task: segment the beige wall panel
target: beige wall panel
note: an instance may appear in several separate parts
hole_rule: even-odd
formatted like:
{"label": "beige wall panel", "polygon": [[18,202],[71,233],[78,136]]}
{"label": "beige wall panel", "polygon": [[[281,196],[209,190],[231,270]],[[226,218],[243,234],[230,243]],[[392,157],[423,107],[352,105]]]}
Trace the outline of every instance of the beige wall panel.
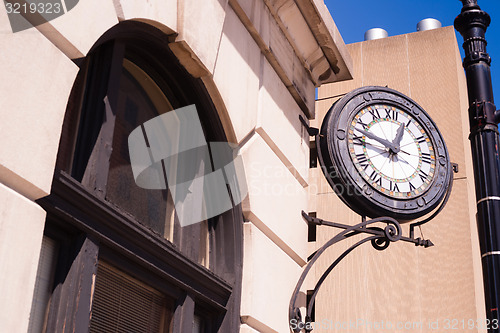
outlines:
{"label": "beige wall panel", "polygon": [[160,23],[177,32],[177,0],[153,0],[145,2],[141,0],[115,0],[115,5],[117,8],[117,14],[120,20],[137,19],[146,19],[155,21]]}
{"label": "beige wall panel", "polygon": [[468,199],[468,188],[467,181],[463,179],[454,181],[453,192],[447,205],[436,219],[423,227],[424,235],[432,240],[435,246],[424,251],[420,257],[421,281],[421,292],[426,302],[422,304],[422,318],[433,318],[443,320],[447,318],[472,319],[478,319],[476,311],[473,262],[471,257],[478,254],[472,252],[470,225],[468,217],[470,216],[469,206],[466,204]]}
{"label": "beige wall panel", "polygon": [[[474,285],[469,220],[463,216],[469,216],[469,207],[463,204],[467,199],[467,185],[465,180],[455,181],[454,191],[446,208],[436,219],[422,227],[424,236],[434,242],[435,246],[427,249],[407,243],[399,242],[391,244],[387,250],[379,252],[372,248],[370,244],[365,244],[350,254],[332,273],[318,295],[318,301],[316,321],[331,320],[338,322],[363,320],[367,322],[391,321],[395,324],[408,321],[424,323],[423,329],[409,330],[415,332],[429,332],[425,328],[428,322],[438,320],[443,326],[445,318],[476,318]],[[360,218],[340,203],[334,194],[325,194],[318,197],[318,217],[342,223],[353,224],[360,222]],[[316,280],[340,253],[360,237],[334,245],[318,262],[316,268]],[[318,243],[323,244],[341,230],[327,227],[318,227],[317,236]],[[358,330],[362,332],[373,332],[364,325],[360,325]],[[408,225],[403,225],[404,234],[408,235]],[[421,236],[418,228],[415,236]]]}
{"label": "beige wall panel", "polygon": [[261,55],[260,50],[232,9],[228,7],[227,15],[218,58],[216,67],[214,73],[214,80],[223,99],[238,141],[239,142],[255,128],[257,121],[257,113],[258,107],[260,78],[261,72],[260,67]]}
{"label": "beige wall panel", "polygon": [[[360,43],[363,56],[363,85],[387,85],[408,95],[428,111],[444,136],[452,161],[459,163],[460,171],[455,177],[453,192],[445,209],[431,222],[422,227],[423,235],[434,242],[435,246],[427,249],[400,242],[392,244],[387,250],[380,252],[373,249],[369,243],[363,245],[348,256],[334,271],[318,296],[316,320],[320,322],[326,318],[326,326],[359,321],[356,332],[373,332],[378,330],[368,327],[368,322],[379,325],[384,321],[386,331],[402,331],[397,329],[387,329],[388,320],[395,326],[402,325],[406,332],[430,332],[428,324],[438,322],[440,331],[444,329],[445,319],[484,319],[481,283],[480,264],[474,215],[475,211],[472,174],[467,136],[467,105],[464,76],[452,26],[440,29]],[[359,223],[359,217],[342,204],[334,193],[317,195],[316,204],[317,217],[349,224]],[[331,262],[356,239],[349,239],[343,244],[335,245],[325,257],[319,260],[315,271],[317,280]],[[327,241],[341,230],[318,226],[316,248]],[[321,87],[318,94],[324,98],[338,93],[337,87],[348,83],[340,83]],[[326,101],[317,102],[318,114],[327,109]],[[403,226],[404,234],[408,235],[408,224]],[[407,60],[397,56],[402,54],[408,56]],[[422,237],[418,228],[415,235]]]}
{"label": "beige wall panel", "polygon": [[410,96],[410,85],[408,79],[409,72],[408,65],[408,56],[406,36],[402,35],[382,39],[367,41],[362,44],[362,85],[365,86],[375,85],[380,86],[386,86]]}
{"label": "beige wall panel", "polygon": [[45,218],[45,211],[37,205],[14,191],[0,184],[0,273],[0,294],[0,332],[26,332],[30,313],[43,231]]}
{"label": "beige wall panel", "polygon": [[[453,26],[440,29],[409,34],[408,38],[410,81],[412,94],[412,98],[425,109],[436,123],[443,136],[449,151],[451,161],[459,164],[459,173],[455,174],[455,178],[465,177],[465,164],[464,139],[468,134],[468,129],[462,127],[460,96],[458,85],[457,67],[461,67],[455,56],[456,41]],[[429,56],[442,54],[450,56]]]}
{"label": "beige wall panel", "polygon": [[[356,88],[363,86],[362,79],[362,50],[363,44],[361,43],[352,44],[346,45],[352,59],[353,67],[353,79],[336,83],[332,83],[323,85],[318,89],[318,99],[329,98],[340,94],[344,94]],[[318,118],[318,115],[315,116]]]}
{"label": "beige wall panel", "polygon": [[[318,167],[316,168],[311,168],[310,171],[311,178],[309,188],[309,193],[322,194],[334,193],[333,190],[327,181],[321,168],[318,162]],[[314,184],[313,180],[313,178],[315,182],[316,181]]]}
{"label": "beige wall panel", "polygon": [[0,146],[2,147],[0,155],[0,181],[31,199],[37,199],[49,193],[59,141],[60,132],[68,98],[78,67],[41,34],[34,28],[12,34],[5,10],[0,12],[0,29],[2,36],[3,57],[0,63],[0,72],[5,79],[0,81],[0,98],[2,105],[0,112]]}
{"label": "beige wall panel", "polygon": [[[244,226],[244,255],[242,296],[241,313],[242,317],[249,316],[277,332],[288,332],[288,306],[293,291],[300,274],[300,266],[292,260],[265,235],[251,222],[246,222]],[[269,330],[262,330],[262,332],[269,332]]]}
{"label": "beige wall panel", "polygon": [[97,40],[109,29],[118,23],[118,14],[112,0],[82,0],[71,10],[65,14],[49,22],[54,28],[57,31],[80,51],[83,55],[87,55],[88,52]]}
{"label": "beige wall panel", "polygon": [[[372,248],[370,243],[366,243],[355,250],[334,269],[318,295],[318,304],[316,308],[316,321],[321,322],[331,320],[335,324],[340,325],[344,322],[370,321],[393,320],[400,318],[403,314],[415,318],[419,318],[418,310],[410,307],[411,301],[401,302],[406,296],[410,300],[415,298],[419,291],[408,284],[407,276],[414,276],[417,271],[416,263],[415,246],[408,244],[392,244],[386,251],[380,252]],[[317,216],[332,221],[352,225],[360,223],[362,218],[350,210],[334,193],[320,195],[318,199],[318,209]],[[357,236],[332,246],[317,263],[315,269],[317,280],[333,261],[352,244],[364,237]],[[322,245],[342,230],[324,226],[317,229],[317,242]],[[368,332],[367,326],[359,325],[357,329],[352,331]],[[399,275],[401,271],[405,271],[405,275],[399,279],[395,277]],[[332,330],[324,329],[317,332],[327,332]],[[396,294],[396,300],[391,299]]]}
{"label": "beige wall panel", "polygon": [[257,131],[264,138],[268,144],[284,163],[292,172],[303,186],[307,186],[308,173],[309,169],[309,137],[305,128],[299,120],[299,116],[303,114],[299,107],[269,63],[263,59],[263,76],[262,85],[260,89],[258,126]]}
{"label": "beige wall panel", "polygon": [[187,43],[208,70],[213,74],[220,46],[226,11],[229,13],[227,0],[206,0],[202,1],[196,0],[186,0],[178,2],[178,14],[177,25],[179,35],[177,41],[186,41]]}
{"label": "beige wall panel", "polygon": [[301,216],[301,210],[307,210],[307,189],[303,188],[260,136],[256,133],[241,151],[244,162],[249,194],[243,205],[243,209],[245,217],[252,220],[276,243],[284,249],[299,263],[305,263],[307,246],[306,240],[307,234],[307,226]]}
{"label": "beige wall panel", "polygon": [[411,94],[408,79],[409,71],[406,35],[385,38],[381,40],[375,40],[346,45],[353,60],[354,78],[355,79],[336,83],[332,83],[321,86],[318,90],[318,99],[322,99],[345,94],[360,87],[372,85],[385,86],[399,91],[407,95]]}

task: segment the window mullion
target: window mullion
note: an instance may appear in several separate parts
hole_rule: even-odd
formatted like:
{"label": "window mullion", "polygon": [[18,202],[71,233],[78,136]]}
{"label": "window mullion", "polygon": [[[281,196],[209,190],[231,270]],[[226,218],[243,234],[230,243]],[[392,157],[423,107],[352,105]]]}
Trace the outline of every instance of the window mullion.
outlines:
{"label": "window mullion", "polygon": [[106,186],[108,178],[113,142],[114,131],[116,119],[117,105],[119,88],[125,50],[125,45],[119,41],[115,41],[113,45],[113,51],[106,95],[103,102],[105,103],[104,117],[96,146],[96,150],[92,154],[88,162],[88,167],[89,177],[85,177],[82,181],[83,184],[95,190],[97,196],[104,198],[106,195]]}
{"label": "window mullion", "polygon": [[173,332],[192,332],[194,319],[195,303],[194,298],[190,294],[186,293],[184,296],[177,300],[176,308],[174,313],[173,324]]}
{"label": "window mullion", "polygon": [[54,293],[58,295],[58,301],[51,305],[50,314],[47,325],[46,332],[87,332],[90,318],[91,301],[94,277],[97,270],[98,253],[99,249],[97,242],[85,237],[74,260],[72,262],[62,282]]}

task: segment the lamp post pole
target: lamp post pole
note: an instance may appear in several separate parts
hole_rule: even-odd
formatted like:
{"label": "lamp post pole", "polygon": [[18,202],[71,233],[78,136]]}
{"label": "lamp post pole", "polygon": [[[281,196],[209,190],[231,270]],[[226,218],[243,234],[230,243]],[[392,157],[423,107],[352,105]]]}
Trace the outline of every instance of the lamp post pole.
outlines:
{"label": "lamp post pole", "polygon": [[491,59],[486,50],[485,32],[490,22],[490,16],[479,8],[476,0],[461,0],[463,4],[461,12],[454,21],[455,28],[463,36],[465,55],[463,66],[466,72],[469,106],[470,139],[472,152],[477,205],[477,222],[482,261],[484,289],[485,293],[486,315],[489,322],[488,328],[489,332],[500,332],[498,328],[500,295],[500,169],[498,121],[499,115],[494,104],[490,70]]}

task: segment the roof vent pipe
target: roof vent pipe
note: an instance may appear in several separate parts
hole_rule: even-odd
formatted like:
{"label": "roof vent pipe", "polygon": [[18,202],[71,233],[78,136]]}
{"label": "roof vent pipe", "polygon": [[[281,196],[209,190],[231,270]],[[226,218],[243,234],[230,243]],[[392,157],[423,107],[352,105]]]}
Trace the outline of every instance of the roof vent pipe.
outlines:
{"label": "roof vent pipe", "polygon": [[364,35],[364,39],[365,41],[370,40],[379,39],[388,37],[388,34],[386,30],[379,28],[373,28],[368,30],[367,30]]}
{"label": "roof vent pipe", "polygon": [[435,29],[440,28],[442,27],[441,22],[435,19],[431,18],[427,18],[422,20],[417,24],[417,31],[423,31]]}

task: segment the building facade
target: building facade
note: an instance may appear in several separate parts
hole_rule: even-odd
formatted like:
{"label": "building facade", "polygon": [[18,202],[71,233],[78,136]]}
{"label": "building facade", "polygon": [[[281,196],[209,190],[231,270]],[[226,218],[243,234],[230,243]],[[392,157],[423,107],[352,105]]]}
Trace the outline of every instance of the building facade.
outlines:
{"label": "building facade", "polygon": [[[116,0],[82,0],[63,15],[28,29],[13,33],[6,11],[0,9],[0,23],[2,52],[0,98],[2,104],[0,132],[0,277],[0,331],[11,332],[129,332],[288,332],[288,305],[293,288],[307,259],[307,226],[300,213],[308,210],[309,160],[309,138],[298,117],[315,118],[315,86],[353,78],[351,58],[322,0],[271,1],[263,0],[156,1]],[[136,186],[130,167],[127,139],[131,131],[154,117],[192,104],[196,106],[206,141],[227,141],[237,144],[244,162],[248,194],[243,203],[217,216],[189,226],[181,226],[168,190],[145,190]]]}
{"label": "building facade", "polygon": [[[422,106],[435,121],[446,141],[451,161],[458,164],[448,205],[436,218],[416,231],[422,238],[431,239],[435,246],[426,249],[399,242],[380,252],[367,245],[350,254],[332,273],[318,295],[315,308],[316,333],[337,330],[372,332],[380,330],[425,332],[445,330],[454,325],[467,325],[468,331],[484,332],[484,301],[475,216],[474,186],[469,144],[466,85],[453,27],[444,28],[345,45],[322,0],[153,0],[82,0],[64,15],[14,34],[6,11],[0,10],[2,57],[0,153],[0,331],[10,332],[290,332],[288,310],[291,294],[310,255],[339,231],[332,228],[308,226],[300,214],[303,210],[320,218],[352,225],[362,220],[332,192],[314,158],[314,145],[300,118],[318,128],[333,103],[353,89],[369,85],[386,86],[404,93]],[[243,161],[248,192],[242,203],[216,216],[188,226],[181,226],[170,190],[145,190],[136,185],[131,167],[127,139],[131,132],[151,119],[194,103],[206,142],[234,142]],[[316,264],[298,298],[303,310],[315,282],[347,245],[342,243],[330,249]],[[187,167],[178,172],[184,177],[193,176]],[[177,138],[190,137],[192,133],[180,133]]]}
{"label": "building facade", "polygon": [[[326,113],[334,102],[353,89],[365,86],[379,86],[392,88],[408,96],[425,109],[441,132],[449,151],[451,161],[458,164],[458,172],[454,173],[453,187],[447,206],[431,221],[416,229],[415,236],[431,240],[435,245],[428,248],[416,247],[409,243],[397,242],[380,252],[367,244],[355,250],[335,269],[319,292],[315,308],[315,319],[318,325],[314,332],[328,332],[334,328],[355,332],[398,331],[423,332],[442,331],[456,327],[461,331],[486,331],[481,265],[475,213],[474,183],[470,149],[466,82],[453,26],[351,44],[347,47],[353,59],[354,80],[324,85],[319,88],[316,115],[313,125],[319,128]],[[342,202],[328,185],[319,167],[310,169],[310,212],[323,219],[353,225],[361,222],[361,218]],[[316,275],[310,280],[308,289],[313,289],[316,281],[336,257],[360,238],[353,238],[335,246],[316,263]],[[315,231],[316,239],[310,243],[310,254],[340,231],[319,225]],[[408,224],[403,224],[403,234],[408,235]]]}

